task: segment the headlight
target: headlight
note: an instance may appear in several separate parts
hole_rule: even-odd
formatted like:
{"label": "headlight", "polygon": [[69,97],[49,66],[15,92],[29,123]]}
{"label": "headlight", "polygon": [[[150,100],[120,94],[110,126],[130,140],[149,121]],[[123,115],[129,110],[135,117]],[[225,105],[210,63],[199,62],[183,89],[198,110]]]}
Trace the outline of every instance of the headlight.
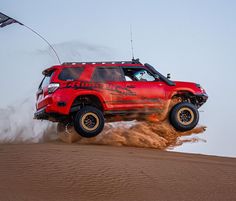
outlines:
{"label": "headlight", "polygon": [[202,88],[200,84],[196,84],[197,87],[201,89]]}
{"label": "headlight", "polygon": [[203,92],[201,93],[206,93],[202,86],[200,84],[196,84],[196,86]]}

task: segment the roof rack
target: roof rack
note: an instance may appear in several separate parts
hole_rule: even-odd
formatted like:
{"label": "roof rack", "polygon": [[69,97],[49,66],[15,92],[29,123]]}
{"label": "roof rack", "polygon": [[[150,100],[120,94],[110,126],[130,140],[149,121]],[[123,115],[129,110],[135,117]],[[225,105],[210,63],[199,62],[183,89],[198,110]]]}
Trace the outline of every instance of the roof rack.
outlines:
{"label": "roof rack", "polygon": [[141,64],[141,61],[140,63],[139,59],[133,59],[130,61],[110,61],[94,62],[65,62],[61,64],[64,65],[76,65],[81,64],[79,65],[83,64],[81,65],[90,64]]}

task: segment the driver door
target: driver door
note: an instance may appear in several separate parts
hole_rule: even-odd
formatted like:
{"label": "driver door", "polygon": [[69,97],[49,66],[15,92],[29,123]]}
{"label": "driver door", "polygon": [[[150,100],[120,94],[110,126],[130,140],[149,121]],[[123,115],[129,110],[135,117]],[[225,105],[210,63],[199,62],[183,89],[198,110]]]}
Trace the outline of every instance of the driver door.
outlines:
{"label": "driver door", "polygon": [[161,81],[152,74],[149,70],[144,67],[140,66],[142,67],[124,67],[123,69],[126,81],[125,82],[125,86],[126,86],[128,90],[132,91],[133,95],[128,95],[125,97],[126,107],[128,108],[132,108],[136,110],[139,109],[161,109],[163,106],[163,102],[166,96],[165,89],[164,88],[165,83]]}

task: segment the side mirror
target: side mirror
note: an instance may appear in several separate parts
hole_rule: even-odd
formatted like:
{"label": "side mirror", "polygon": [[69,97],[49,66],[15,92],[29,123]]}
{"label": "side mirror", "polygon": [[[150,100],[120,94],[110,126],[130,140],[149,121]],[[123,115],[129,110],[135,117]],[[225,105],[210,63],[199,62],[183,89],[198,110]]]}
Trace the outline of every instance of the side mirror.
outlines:
{"label": "side mirror", "polygon": [[170,79],[171,77],[170,73],[167,74],[167,79]]}
{"label": "side mirror", "polygon": [[160,79],[158,75],[154,75],[155,79],[155,81],[160,81]]}

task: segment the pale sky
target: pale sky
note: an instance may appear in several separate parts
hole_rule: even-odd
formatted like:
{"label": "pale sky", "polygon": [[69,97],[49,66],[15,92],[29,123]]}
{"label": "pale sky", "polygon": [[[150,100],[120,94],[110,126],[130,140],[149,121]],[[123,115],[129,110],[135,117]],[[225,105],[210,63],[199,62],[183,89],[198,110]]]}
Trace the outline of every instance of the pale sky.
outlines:
{"label": "pale sky", "polygon": [[[234,127],[236,110],[235,102],[236,94],[234,79],[236,71],[236,1],[224,0],[123,0],[116,1],[108,0],[83,0],[43,0],[39,1],[21,0],[0,0],[1,7],[0,11],[14,18],[36,30],[52,43],[63,61],[96,60],[126,60],[131,58],[130,41],[130,24],[132,24],[135,56],[140,58],[142,62],[152,64],[163,74],[171,73],[173,80],[193,81],[201,84],[206,90],[209,95],[209,100],[201,109],[200,123],[207,126],[207,130],[201,138],[206,139],[208,143],[185,144],[175,150],[179,151],[236,157],[236,132]],[[22,100],[27,97],[33,97],[41,79],[41,71],[46,67],[56,64],[57,60],[42,40],[22,26],[14,24],[0,30],[0,67],[1,71],[0,88],[1,99],[0,108],[6,107]]]}

